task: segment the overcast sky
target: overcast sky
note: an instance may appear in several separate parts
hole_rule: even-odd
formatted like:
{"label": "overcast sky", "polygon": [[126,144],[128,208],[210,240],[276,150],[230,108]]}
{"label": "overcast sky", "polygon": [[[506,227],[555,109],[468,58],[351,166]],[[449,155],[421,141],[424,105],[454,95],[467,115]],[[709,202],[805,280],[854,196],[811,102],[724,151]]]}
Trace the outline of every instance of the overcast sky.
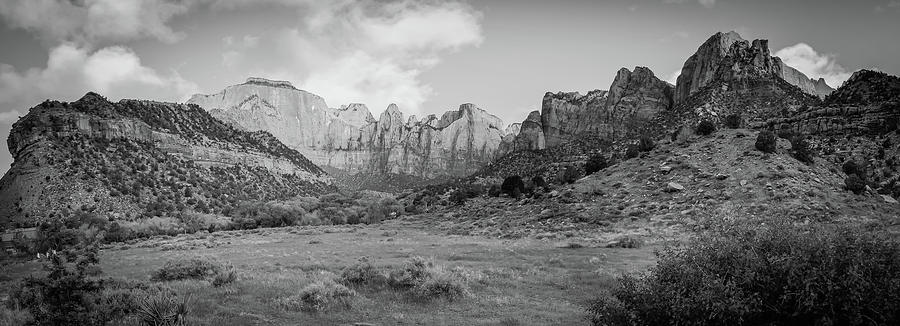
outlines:
{"label": "overcast sky", "polygon": [[[392,101],[408,114],[437,114],[469,101],[511,123],[521,121],[529,111],[539,109],[545,91],[585,91],[607,88],[620,67],[648,66],[662,79],[672,81],[687,57],[714,32],[735,30],[746,39],[769,38],[771,50],[810,77],[823,77],[835,88],[856,69],[873,68],[900,75],[900,0],[827,1],[823,0],[600,0],[566,1],[497,0],[472,1],[310,0],[2,0],[0,4],[0,131],[6,138],[11,124],[44,99],[75,100],[88,91],[95,91],[112,99],[135,98],[182,102],[194,93],[213,93],[252,76],[289,80],[297,87],[323,96],[331,108],[354,102],[366,103],[376,116]],[[4,145],[0,153],[0,173],[7,171],[12,159]]]}

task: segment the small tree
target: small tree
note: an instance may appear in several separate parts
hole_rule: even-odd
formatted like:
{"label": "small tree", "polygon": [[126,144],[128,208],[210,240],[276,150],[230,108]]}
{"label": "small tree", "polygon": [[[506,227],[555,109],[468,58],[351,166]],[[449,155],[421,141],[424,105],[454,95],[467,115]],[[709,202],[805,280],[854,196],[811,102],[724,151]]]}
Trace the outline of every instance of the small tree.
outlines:
{"label": "small tree", "polygon": [[756,149],[765,153],[774,153],[777,149],[777,139],[775,133],[769,130],[763,130],[758,134],[755,145]]}
{"label": "small tree", "polygon": [[510,197],[517,198],[524,192],[525,186],[521,176],[515,175],[506,178],[501,186],[501,192],[510,196]]}
{"label": "small tree", "polygon": [[585,171],[586,175],[590,175],[601,170],[605,169],[608,165],[606,158],[603,154],[598,154],[593,155],[589,157],[585,165]]}
{"label": "small tree", "polygon": [[736,129],[740,128],[743,123],[742,118],[740,114],[735,113],[726,116],[724,122],[725,126],[731,129]]}
{"label": "small tree", "polygon": [[865,190],[866,184],[864,180],[860,178],[857,174],[850,174],[845,180],[845,188],[851,191],[856,194],[862,194]]}
{"label": "small tree", "polygon": [[698,125],[696,130],[696,134],[704,136],[709,135],[716,131],[716,128],[715,123],[710,120],[703,119]]}
{"label": "small tree", "polygon": [[791,139],[791,143],[792,147],[791,151],[794,158],[801,162],[808,164],[812,164],[813,162],[814,154],[806,137],[804,136],[796,136]]}

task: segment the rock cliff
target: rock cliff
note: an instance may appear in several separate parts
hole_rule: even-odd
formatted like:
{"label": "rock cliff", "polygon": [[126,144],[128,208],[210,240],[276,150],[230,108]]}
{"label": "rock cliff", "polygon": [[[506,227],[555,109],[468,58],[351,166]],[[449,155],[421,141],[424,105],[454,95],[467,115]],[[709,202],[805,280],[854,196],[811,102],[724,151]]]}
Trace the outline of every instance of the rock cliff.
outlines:
{"label": "rock cliff", "polygon": [[329,192],[335,189],[329,176],[299,153],[287,147],[267,132],[249,132],[238,130],[216,119],[197,106],[146,101],[128,100],[112,103],[95,93],[89,93],[78,101],[70,103],[47,101],[31,109],[27,115],[14,124],[7,141],[15,162],[0,182],[0,220],[5,223],[11,220],[31,222],[62,209],[68,210],[86,208],[136,216],[165,216],[189,209],[197,211],[220,212],[226,210],[238,200],[267,198],[272,199]]}
{"label": "rock cliff", "polygon": [[414,115],[406,118],[397,106],[392,104],[376,119],[364,104],[352,104],[339,109],[329,108],[322,97],[294,88],[287,82],[278,82],[252,77],[244,84],[230,86],[221,92],[213,95],[195,95],[188,102],[209,110],[211,114],[242,129],[253,131],[266,130],[319,165],[356,173],[388,173],[407,174],[424,178],[435,178],[443,176],[462,176],[470,174],[494,158],[505,133],[501,120],[472,104],[464,104],[454,111],[449,111],[440,116],[430,115],[418,120]]}

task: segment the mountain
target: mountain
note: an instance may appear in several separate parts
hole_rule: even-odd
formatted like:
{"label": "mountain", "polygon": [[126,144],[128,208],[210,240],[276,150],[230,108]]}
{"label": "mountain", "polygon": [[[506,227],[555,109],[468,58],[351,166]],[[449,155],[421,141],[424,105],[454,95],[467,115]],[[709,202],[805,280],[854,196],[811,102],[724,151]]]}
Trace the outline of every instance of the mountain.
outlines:
{"label": "mountain", "polygon": [[7,142],[15,162],[0,181],[0,223],[17,222],[27,224],[68,211],[85,210],[110,213],[120,218],[173,216],[185,210],[222,213],[243,200],[270,200],[302,195],[314,195],[335,191],[333,181],[326,173],[295,150],[290,149],[266,131],[250,132],[239,130],[214,118],[198,106],[125,99],[114,104],[96,93],[89,93],[73,103],[47,101],[30,109],[28,114],[13,125]]}
{"label": "mountain", "polygon": [[228,87],[218,94],[193,96],[188,102],[208,110],[212,115],[241,129],[252,131],[263,130],[270,132],[284,143],[302,153],[318,165],[341,170],[352,174],[359,173],[403,174],[428,179],[450,176],[466,176],[495,158],[505,131],[501,120],[472,104],[463,104],[456,110],[445,112],[442,116],[430,115],[418,120],[414,115],[406,118],[396,105],[390,105],[376,120],[364,104],[353,104],[337,109],[328,107],[323,98],[292,86],[289,82],[250,78],[245,83]]}

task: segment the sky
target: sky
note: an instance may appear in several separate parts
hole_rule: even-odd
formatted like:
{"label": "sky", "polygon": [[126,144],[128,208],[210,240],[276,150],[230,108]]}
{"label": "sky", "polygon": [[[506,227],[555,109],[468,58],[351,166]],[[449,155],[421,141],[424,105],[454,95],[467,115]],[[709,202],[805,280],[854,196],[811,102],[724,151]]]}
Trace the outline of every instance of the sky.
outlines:
{"label": "sky", "polygon": [[[428,115],[455,109],[462,103],[474,103],[508,123],[519,122],[532,110],[539,110],[544,92],[606,90],[620,67],[648,66],[659,78],[673,83],[683,63],[712,33],[735,30],[746,39],[768,39],[771,50],[788,64],[814,78],[823,78],[835,88],[855,70],[869,68],[900,76],[900,41],[900,0],[608,0],[447,0],[2,0],[0,10],[0,135],[8,135],[11,124],[45,99],[73,101],[92,90],[112,99],[133,98],[183,102],[195,93],[215,93],[252,76],[291,81],[296,87],[323,96],[330,107],[364,102],[376,116],[393,102],[406,114]],[[0,174],[8,169],[13,160],[5,145],[0,148]]]}

